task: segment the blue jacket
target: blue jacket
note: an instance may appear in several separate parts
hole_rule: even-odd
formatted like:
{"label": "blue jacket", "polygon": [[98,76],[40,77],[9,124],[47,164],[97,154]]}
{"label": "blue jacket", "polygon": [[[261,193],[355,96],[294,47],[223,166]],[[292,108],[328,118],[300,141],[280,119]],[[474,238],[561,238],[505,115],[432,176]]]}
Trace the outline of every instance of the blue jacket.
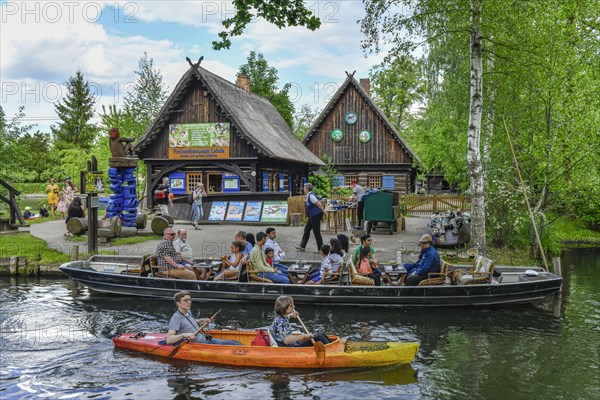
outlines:
{"label": "blue jacket", "polygon": [[441,271],[441,262],[440,257],[435,247],[431,246],[427,249],[422,249],[417,262],[415,263],[405,263],[404,266],[406,270],[408,275],[414,274],[421,275],[425,275],[431,272],[436,273]]}

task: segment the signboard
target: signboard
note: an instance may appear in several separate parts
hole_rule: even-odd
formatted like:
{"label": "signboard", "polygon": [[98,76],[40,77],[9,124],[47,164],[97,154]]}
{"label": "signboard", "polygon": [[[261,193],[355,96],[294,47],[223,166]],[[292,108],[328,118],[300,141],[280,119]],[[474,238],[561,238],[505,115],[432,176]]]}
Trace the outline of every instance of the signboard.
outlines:
{"label": "signboard", "polygon": [[250,222],[256,222],[260,221],[262,202],[247,202],[245,208],[245,212],[244,214],[243,221]]}
{"label": "signboard", "polygon": [[242,221],[242,218],[244,210],[244,206],[245,202],[237,202],[231,201],[233,202],[229,202],[229,205],[228,210],[226,216],[226,221]]}
{"label": "signboard", "polygon": [[227,206],[227,202],[213,202],[211,206],[210,212],[208,218],[209,221],[223,221],[226,213]]}
{"label": "signboard", "polygon": [[169,125],[169,159],[200,159],[223,158],[229,158],[230,144],[231,136],[229,123],[198,123],[194,124],[173,124]]}
{"label": "signboard", "polygon": [[97,193],[103,191],[103,185],[102,180],[105,175],[101,172],[85,172],[85,182],[86,184],[85,189],[85,193]]}
{"label": "signboard", "polygon": [[261,222],[273,222],[286,223],[287,221],[288,205],[287,201],[265,201],[262,212]]}

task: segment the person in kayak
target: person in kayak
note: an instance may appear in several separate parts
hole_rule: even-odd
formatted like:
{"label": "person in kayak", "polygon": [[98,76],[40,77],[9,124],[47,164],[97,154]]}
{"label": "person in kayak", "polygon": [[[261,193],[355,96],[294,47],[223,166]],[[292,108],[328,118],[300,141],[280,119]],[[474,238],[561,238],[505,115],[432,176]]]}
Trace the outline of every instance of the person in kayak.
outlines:
{"label": "person in kayak", "polygon": [[299,314],[295,311],[293,297],[284,295],[278,297],[275,303],[274,310],[276,315],[270,328],[269,329],[272,336],[280,347],[308,347],[313,346],[311,338],[324,344],[330,343],[330,340],[322,333],[315,334],[305,333],[292,333],[290,325],[289,318],[298,318]]}
{"label": "person in kayak", "polygon": [[213,338],[203,332],[196,334],[194,333],[200,328],[200,324],[210,323],[210,318],[203,318],[196,320],[191,313],[192,298],[188,291],[180,291],[174,295],[174,300],[177,310],[172,316],[170,321],[166,339],[166,344],[173,344],[187,338],[196,343],[228,345],[241,345],[240,342],[233,340],[222,340]]}

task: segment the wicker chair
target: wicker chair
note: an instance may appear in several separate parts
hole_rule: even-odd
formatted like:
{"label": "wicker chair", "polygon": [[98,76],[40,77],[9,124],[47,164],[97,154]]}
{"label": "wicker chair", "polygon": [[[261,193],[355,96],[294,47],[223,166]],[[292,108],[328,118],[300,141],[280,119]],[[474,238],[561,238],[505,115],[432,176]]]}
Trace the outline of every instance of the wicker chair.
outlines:
{"label": "wicker chair", "polygon": [[494,265],[492,260],[486,257],[479,255],[477,255],[474,260],[472,268],[458,269],[451,273],[452,280],[454,284],[461,285],[476,284],[489,283],[493,275]]}
{"label": "wicker chair", "polygon": [[445,261],[441,259],[441,269],[439,273],[428,273],[428,278],[420,282],[418,286],[442,285],[446,284],[451,282],[447,272],[449,264]]}
{"label": "wicker chair", "polygon": [[375,282],[373,279],[366,276],[358,272],[354,264],[352,259],[350,258],[347,264],[348,272],[349,270],[350,280],[352,285],[367,286],[375,286]]}
{"label": "wicker chair", "polygon": [[261,277],[258,275],[258,271],[255,270],[253,264],[249,259],[246,264],[249,281],[252,281],[266,283],[274,283],[269,279]]}

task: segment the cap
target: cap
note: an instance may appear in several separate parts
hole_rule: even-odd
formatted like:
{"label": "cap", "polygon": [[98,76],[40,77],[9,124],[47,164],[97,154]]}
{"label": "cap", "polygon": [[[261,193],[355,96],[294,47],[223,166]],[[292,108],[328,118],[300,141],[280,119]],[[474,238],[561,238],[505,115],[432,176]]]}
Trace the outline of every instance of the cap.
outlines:
{"label": "cap", "polygon": [[33,209],[29,206],[26,206],[25,209],[26,210],[30,210]]}
{"label": "cap", "polygon": [[433,241],[432,236],[428,234],[425,234],[419,239],[419,243],[432,243]]}

